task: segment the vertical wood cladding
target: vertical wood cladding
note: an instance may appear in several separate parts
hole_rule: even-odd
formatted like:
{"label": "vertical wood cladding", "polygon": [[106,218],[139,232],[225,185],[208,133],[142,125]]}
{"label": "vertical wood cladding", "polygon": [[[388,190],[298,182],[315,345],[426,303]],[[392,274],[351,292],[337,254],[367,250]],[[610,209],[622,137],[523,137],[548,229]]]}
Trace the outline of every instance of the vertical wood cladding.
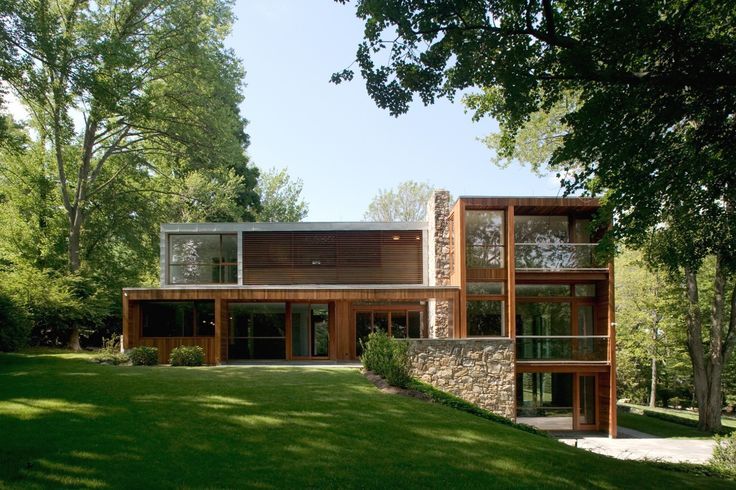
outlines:
{"label": "vertical wood cladding", "polygon": [[422,230],[376,231],[250,232],[243,233],[243,280],[245,285],[279,284],[421,284],[423,279],[422,242]]}

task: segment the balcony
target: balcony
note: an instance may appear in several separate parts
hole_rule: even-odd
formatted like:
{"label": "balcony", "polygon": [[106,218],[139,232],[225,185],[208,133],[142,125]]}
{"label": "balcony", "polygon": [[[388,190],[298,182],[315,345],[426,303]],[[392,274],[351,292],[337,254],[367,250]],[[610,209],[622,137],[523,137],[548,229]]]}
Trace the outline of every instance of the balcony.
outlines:
{"label": "balcony", "polygon": [[569,270],[606,269],[605,264],[601,264],[595,257],[595,248],[598,244],[592,243],[537,242],[532,243],[515,243],[515,265],[517,270]]}
{"label": "balcony", "polygon": [[530,361],[561,362],[608,362],[608,336],[517,336],[516,341],[516,357],[518,362]]}

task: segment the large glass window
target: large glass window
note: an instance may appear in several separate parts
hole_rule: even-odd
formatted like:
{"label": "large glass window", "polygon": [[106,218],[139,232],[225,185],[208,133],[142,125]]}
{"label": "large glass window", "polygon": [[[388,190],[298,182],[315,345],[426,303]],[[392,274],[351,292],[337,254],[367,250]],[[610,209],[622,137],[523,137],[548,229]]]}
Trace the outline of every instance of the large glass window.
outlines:
{"label": "large glass window", "polygon": [[474,300],[468,299],[466,308],[467,316],[467,337],[486,336],[500,336],[504,335],[504,316],[503,318],[504,305],[504,301],[482,300]]}
{"label": "large glass window", "polygon": [[567,216],[523,216],[519,215],[514,217],[514,231],[515,241],[517,244],[530,243],[551,243],[568,242],[569,232]]}
{"label": "large glass window", "polygon": [[518,302],[516,306],[516,332],[517,336],[567,336],[571,335],[571,303],[536,303]]}
{"label": "large glass window", "polygon": [[215,327],[214,308],[214,301],[144,301],[140,303],[141,309],[141,336],[146,337],[180,337],[213,336]]}
{"label": "large glass window", "polygon": [[362,346],[367,340],[369,334],[378,331],[383,331],[396,338],[420,338],[422,334],[423,324],[423,312],[418,310],[398,310],[394,309],[390,311],[377,310],[373,311],[356,311],[355,315],[356,329],[356,353],[359,357],[362,353]]}
{"label": "large glass window", "polygon": [[505,263],[504,258],[504,212],[487,210],[467,210],[465,228],[466,234],[466,264],[468,268],[503,268]]}
{"label": "large glass window", "polygon": [[504,282],[468,282],[467,285],[467,294],[488,295],[504,295]]}
{"label": "large glass window", "polygon": [[518,284],[516,287],[516,293],[517,297],[533,297],[556,296],[570,296],[570,285],[564,284]]}
{"label": "large glass window", "polygon": [[169,234],[168,238],[169,248],[168,252],[169,276],[169,284],[237,284],[237,234]]}
{"label": "large glass window", "polygon": [[291,331],[292,357],[327,357],[329,353],[329,309],[327,304],[308,304],[292,303],[291,308],[292,327]]}
{"label": "large glass window", "polygon": [[229,308],[230,327],[229,348],[229,357],[233,359],[285,359],[285,330],[286,308],[285,303],[230,303]]}
{"label": "large glass window", "polygon": [[520,422],[529,424],[547,430],[573,430],[573,374],[565,373],[532,372],[517,374],[516,398],[517,402],[517,417]]}

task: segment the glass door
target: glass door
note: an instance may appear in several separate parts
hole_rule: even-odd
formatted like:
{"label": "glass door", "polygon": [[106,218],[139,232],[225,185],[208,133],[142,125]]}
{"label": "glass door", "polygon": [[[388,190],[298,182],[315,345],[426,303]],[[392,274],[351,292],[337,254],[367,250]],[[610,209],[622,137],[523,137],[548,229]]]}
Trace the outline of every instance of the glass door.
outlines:
{"label": "glass door", "polygon": [[354,310],[356,342],[356,357],[361,356],[363,349],[363,345],[367,340],[369,334],[378,331],[382,331],[393,337],[402,338],[421,338],[424,321],[424,314],[421,308],[408,308],[400,309],[396,307],[383,306],[379,309],[365,310]]}
{"label": "glass door", "polygon": [[233,302],[228,305],[228,311],[230,327],[229,336],[228,355],[230,359],[265,360],[285,359],[286,354],[285,349],[285,321],[286,303],[245,303]]}
{"label": "glass door", "polygon": [[314,304],[292,303],[291,308],[291,358],[329,358],[329,304]]}
{"label": "glass door", "polygon": [[596,400],[596,375],[578,375],[578,428],[591,428],[596,426],[597,422],[596,413],[597,413]]}

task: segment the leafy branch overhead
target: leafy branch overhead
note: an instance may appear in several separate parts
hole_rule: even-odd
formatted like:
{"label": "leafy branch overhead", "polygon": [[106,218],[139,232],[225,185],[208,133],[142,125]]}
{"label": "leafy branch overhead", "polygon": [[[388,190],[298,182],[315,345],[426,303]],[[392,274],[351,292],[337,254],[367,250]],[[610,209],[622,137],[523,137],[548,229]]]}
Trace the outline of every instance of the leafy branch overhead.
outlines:
{"label": "leafy branch overhead", "polygon": [[[717,429],[720,425],[720,374],[736,344],[736,167],[736,3],[713,0],[635,0],[624,2],[605,2],[594,0],[511,0],[487,1],[357,0],[355,14],[365,22],[364,39],[357,48],[356,60],[370,97],[394,116],[406,112],[415,96],[426,104],[461,93],[477,118],[490,115],[499,122],[500,133],[488,139],[502,165],[518,159],[539,171],[544,167],[559,174],[565,193],[585,193],[603,196],[599,224],[613,224],[599,248],[613,254],[615,239],[635,249],[646,248],[648,260],[674,277],[683,277],[682,299],[690,306],[687,318],[688,344],[703,429]],[[712,259],[715,268],[709,319],[700,312],[698,272]],[[335,84],[354,77],[350,68],[333,76]]]}
{"label": "leafy branch overhead", "polygon": [[[0,191],[12,196],[0,217],[0,225],[12,224],[13,236],[24,237],[36,249],[46,240],[54,242],[43,251],[54,259],[30,260],[30,266],[56,276],[100,275],[109,272],[110,276],[98,281],[111,289],[124,276],[133,284],[142,281],[155,267],[156,227],[165,221],[236,221],[252,219],[259,203],[255,188],[258,173],[247,157],[246,121],[237,108],[242,101],[243,66],[224,42],[234,22],[230,2],[202,0],[136,0],[88,2],[61,0],[53,2],[0,0],[0,90],[18,100],[28,116],[20,130],[26,140],[15,139],[12,121],[3,118],[0,130]],[[21,246],[1,255],[16,273],[24,262]],[[74,326],[71,344],[78,344],[78,328]],[[126,270],[114,278],[115,268]]]}

